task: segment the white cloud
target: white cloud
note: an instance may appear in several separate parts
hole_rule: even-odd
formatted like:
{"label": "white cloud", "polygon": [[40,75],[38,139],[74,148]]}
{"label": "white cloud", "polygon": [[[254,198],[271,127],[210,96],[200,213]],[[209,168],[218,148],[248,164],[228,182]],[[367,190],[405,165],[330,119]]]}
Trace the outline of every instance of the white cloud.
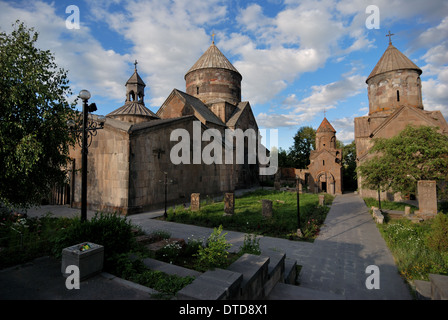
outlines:
{"label": "white cloud", "polygon": [[111,50],[105,50],[97,39],[91,33],[90,28],[81,21],[80,29],[67,29],[65,22],[66,16],[57,14],[53,5],[40,1],[26,2],[26,6],[15,4],[0,2],[0,18],[2,29],[9,33],[12,29],[11,24],[18,19],[29,27],[34,27],[39,34],[38,46],[45,50],[50,50],[54,55],[58,66],[68,70],[68,76],[75,96],[79,90],[85,88],[92,92],[92,96],[100,95],[118,99],[124,96],[123,85],[126,76],[125,71],[127,56],[123,56]]}
{"label": "white cloud", "polygon": [[[261,126],[270,127],[270,128],[277,127],[300,126],[313,119],[315,115],[320,114],[331,109],[334,109],[345,100],[362,92],[365,88],[364,82],[365,76],[355,74],[347,73],[338,81],[323,85],[313,86],[312,91],[308,96],[300,100],[293,93],[282,101],[286,105],[286,109],[292,110],[287,114],[274,113],[269,114],[265,113],[261,113],[257,116],[257,120]],[[352,136],[352,133],[345,133],[347,139]],[[339,123],[342,124],[341,120]]]}

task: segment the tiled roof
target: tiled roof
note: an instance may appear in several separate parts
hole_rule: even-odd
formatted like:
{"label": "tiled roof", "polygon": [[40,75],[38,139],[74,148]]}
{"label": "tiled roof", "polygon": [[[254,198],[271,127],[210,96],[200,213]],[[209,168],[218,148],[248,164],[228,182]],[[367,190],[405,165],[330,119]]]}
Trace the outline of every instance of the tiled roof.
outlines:
{"label": "tiled roof", "polygon": [[208,122],[210,122],[218,125],[225,126],[225,124],[199,99],[186,93],[176,89],[172,90],[184,98],[187,104],[191,106],[197,112]]}
{"label": "tiled roof", "polygon": [[231,116],[229,120],[227,122],[227,126],[232,128],[235,127],[243,112],[247,105],[248,107],[249,103],[247,101],[245,102],[239,102],[234,112]]}
{"label": "tiled roof", "polygon": [[322,122],[316,132],[336,132],[336,131],[326,118],[324,118]]}
{"label": "tiled roof", "polygon": [[144,116],[156,118],[160,118],[157,115],[150,110],[144,106],[144,104],[133,101],[131,102],[127,102],[121,107],[113,111],[106,116],[127,115],[131,115]]}
{"label": "tiled roof", "polygon": [[211,45],[204,53],[199,59],[189,70],[186,75],[191,72],[196,70],[210,68],[214,68],[227,69],[235,72],[239,74],[238,70],[237,70],[213,43]]}
{"label": "tiled roof", "polygon": [[390,43],[385,52],[376,65],[367,79],[366,82],[371,78],[379,74],[395,70],[406,69],[411,69],[416,70],[420,75],[423,71],[408,58],[395,47]]}

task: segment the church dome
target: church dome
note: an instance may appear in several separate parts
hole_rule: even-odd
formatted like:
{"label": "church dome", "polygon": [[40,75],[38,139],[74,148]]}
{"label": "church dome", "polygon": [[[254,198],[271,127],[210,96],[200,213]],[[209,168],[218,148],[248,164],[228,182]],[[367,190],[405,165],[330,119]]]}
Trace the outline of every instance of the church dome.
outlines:
{"label": "church dome", "polygon": [[230,62],[215,45],[214,42],[211,45],[197,61],[188,71],[185,76],[185,79],[188,74],[196,70],[212,68],[216,69],[226,69],[235,72],[239,74],[238,70],[233,66]]}
{"label": "church dome", "polygon": [[200,99],[203,103],[208,104],[218,100],[224,101],[236,106],[241,100],[241,86],[242,76],[216,46],[215,47],[214,41],[199,59],[188,71],[185,75],[186,87],[186,93]]}
{"label": "church dome", "polygon": [[414,70],[420,75],[422,72],[422,70],[408,58],[395,47],[390,43],[388,47],[368,77],[366,81],[367,82],[373,77],[377,75],[392,71],[399,70],[403,70],[407,69]]}

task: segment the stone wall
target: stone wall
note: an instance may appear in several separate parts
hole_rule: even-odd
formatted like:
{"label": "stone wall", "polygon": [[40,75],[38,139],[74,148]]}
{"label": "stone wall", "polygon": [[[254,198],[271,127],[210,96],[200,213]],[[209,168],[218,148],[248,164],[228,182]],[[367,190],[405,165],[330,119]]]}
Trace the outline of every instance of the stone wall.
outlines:
{"label": "stone wall", "polygon": [[380,74],[370,79],[368,83],[369,113],[381,112],[390,113],[400,106],[405,105],[411,106],[423,109],[421,94],[421,83],[419,75],[415,70],[395,70],[393,71]]}
{"label": "stone wall", "polygon": [[[98,134],[93,139],[88,151],[88,168],[87,199],[88,207],[100,210],[115,210],[125,213],[128,203],[129,179],[129,142],[127,133],[109,126],[106,126],[103,130],[98,130]],[[75,168],[74,181],[71,181],[74,196],[73,203],[74,207],[81,207],[81,192],[82,176],[81,171],[82,165],[81,148],[76,145],[76,148],[70,152],[70,156],[75,159]]]}
{"label": "stone wall", "polygon": [[240,74],[231,70],[214,68],[210,68],[208,69],[201,69],[190,72],[185,76],[186,84],[186,93],[196,97],[206,103],[210,102],[217,99],[222,99],[236,105],[237,103],[241,101],[241,82],[242,78]]}
{"label": "stone wall", "polygon": [[[193,129],[192,122],[187,119],[183,121],[176,121],[174,125],[163,125],[148,129],[139,131],[131,136],[130,181],[129,206],[136,212],[164,206],[165,199],[164,172],[167,172],[167,203],[172,204],[182,202],[189,202],[190,193],[199,193],[203,196],[221,194],[226,191],[233,190],[232,175],[233,165],[205,164],[193,164],[193,155],[190,153],[190,164],[173,165],[170,158],[170,150],[179,142],[166,139],[174,129],[186,129],[193,138]],[[209,143],[203,142],[202,148]]]}

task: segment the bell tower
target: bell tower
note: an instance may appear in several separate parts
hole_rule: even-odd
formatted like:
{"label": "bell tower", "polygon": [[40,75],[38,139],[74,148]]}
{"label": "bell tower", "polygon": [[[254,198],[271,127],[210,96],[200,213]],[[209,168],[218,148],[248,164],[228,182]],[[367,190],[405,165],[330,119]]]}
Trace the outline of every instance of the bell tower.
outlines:
{"label": "bell tower", "polygon": [[137,72],[137,64],[138,64],[137,60],[135,60],[134,65],[134,73],[129,79],[126,83],[126,103],[128,103],[135,102],[144,104],[144,89],[146,86],[145,84]]}

